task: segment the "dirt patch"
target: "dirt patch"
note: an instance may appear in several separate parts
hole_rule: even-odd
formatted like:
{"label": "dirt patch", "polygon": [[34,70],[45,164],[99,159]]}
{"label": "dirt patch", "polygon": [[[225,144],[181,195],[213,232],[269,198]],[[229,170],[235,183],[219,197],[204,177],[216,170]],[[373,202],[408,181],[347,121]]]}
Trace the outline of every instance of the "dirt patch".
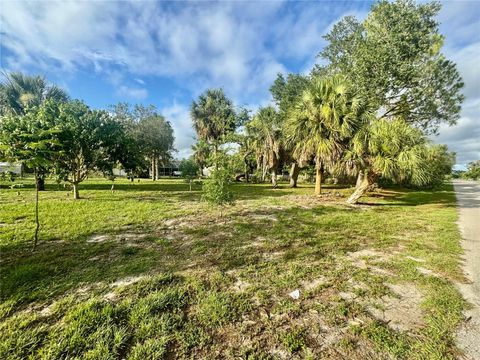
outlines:
{"label": "dirt patch", "polygon": [[416,262],[423,263],[426,261],[423,259],[411,256],[407,256],[404,258],[411,260],[415,261]]}
{"label": "dirt patch", "polygon": [[117,299],[117,294],[114,292],[110,292],[106,293],[103,297],[103,299],[108,301],[113,302]]}
{"label": "dirt patch", "polygon": [[387,323],[392,328],[396,330],[405,331],[411,330],[423,326],[424,324],[423,316],[421,308],[422,296],[421,292],[413,284],[388,284],[389,287],[393,293],[393,295],[384,297],[380,303],[378,308],[370,307],[369,310],[374,317]]}
{"label": "dirt patch", "polygon": [[284,254],[284,252],[282,251],[279,251],[275,252],[263,253],[263,256],[266,261],[272,261],[280,259]]}
{"label": "dirt patch", "polygon": [[371,264],[371,260],[374,260],[376,262],[383,262],[388,260],[392,257],[392,253],[387,253],[372,249],[363,249],[355,252],[351,252],[347,254],[347,259],[355,266],[362,269],[369,269],[376,272],[386,274],[386,275],[390,273],[385,270],[381,269]]}
{"label": "dirt patch", "polygon": [[301,284],[303,288],[307,291],[313,290],[317,288],[322,285],[327,283],[327,281],[325,277],[320,277],[307,281],[302,281]]}
{"label": "dirt patch", "polygon": [[140,281],[146,278],[146,276],[138,276],[134,277],[127,277],[116,281],[109,286],[113,287],[117,287],[130,285]]}
{"label": "dirt patch", "polygon": [[104,242],[110,239],[108,235],[94,235],[87,239],[87,243],[99,243]]}
{"label": "dirt patch", "polygon": [[250,283],[247,282],[240,279],[237,279],[233,286],[233,290],[237,292],[242,292],[250,286]]}

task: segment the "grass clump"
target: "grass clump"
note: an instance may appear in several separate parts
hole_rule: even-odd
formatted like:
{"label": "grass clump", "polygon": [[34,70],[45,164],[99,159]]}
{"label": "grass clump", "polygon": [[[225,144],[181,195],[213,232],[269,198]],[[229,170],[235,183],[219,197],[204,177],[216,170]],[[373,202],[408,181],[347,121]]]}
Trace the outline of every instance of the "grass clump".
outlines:
{"label": "grass clump", "polygon": [[302,349],[306,347],[306,331],[303,327],[294,326],[281,334],[280,337],[282,343],[287,349],[291,353],[297,352]]}

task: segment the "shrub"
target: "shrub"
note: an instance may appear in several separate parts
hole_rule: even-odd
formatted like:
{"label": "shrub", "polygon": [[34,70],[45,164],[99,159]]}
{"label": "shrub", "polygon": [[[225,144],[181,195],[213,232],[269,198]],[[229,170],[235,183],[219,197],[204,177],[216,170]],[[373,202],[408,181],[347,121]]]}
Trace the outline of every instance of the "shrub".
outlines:
{"label": "shrub", "polygon": [[224,205],[233,203],[233,194],[231,190],[230,179],[230,174],[228,170],[224,168],[212,170],[211,176],[205,182],[203,186],[203,199],[208,202],[212,204],[219,205]]}

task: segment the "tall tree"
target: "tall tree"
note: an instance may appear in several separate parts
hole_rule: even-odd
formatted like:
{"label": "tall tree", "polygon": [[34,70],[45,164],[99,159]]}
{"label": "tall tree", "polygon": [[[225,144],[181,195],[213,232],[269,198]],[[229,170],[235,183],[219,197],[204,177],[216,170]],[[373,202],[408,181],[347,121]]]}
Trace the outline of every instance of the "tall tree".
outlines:
{"label": "tall tree", "polygon": [[[59,102],[64,102],[68,100],[68,96],[66,92],[55,85],[48,83],[42,76],[31,76],[18,72],[12,72],[10,73],[4,72],[0,84],[0,116],[4,116],[8,114],[25,115],[29,108],[37,107],[47,100],[53,100]],[[37,179],[36,186],[40,192],[45,189],[45,177],[47,169],[43,172],[41,168],[37,168]]]}
{"label": "tall tree", "polygon": [[318,67],[313,72],[328,73],[341,72],[347,76],[361,96],[367,99],[377,111],[380,118],[400,118],[429,132],[435,132],[440,123],[454,124],[458,118],[463,97],[461,90],[463,83],[454,63],[446,58],[442,53],[443,37],[439,32],[439,25],[435,18],[438,14],[441,6],[438,2],[417,3],[412,0],[397,0],[392,2],[383,0],[374,4],[367,18],[362,23],[350,16],[344,18],[324,37],[329,43],[319,55],[329,62],[326,68]]}
{"label": "tall tree", "polygon": [[[280,120],[283,128],[290,113],[295,107],[302,95],[304,91],[308,86],[310,80],[309,77],[303,75],[290,73],[285,78],[282,74],[278,74],[273,84],[270,88],[270,92],[279,112]],[[297,181],[300,170],[300,164],[292,157],[293,149],[293,144],[288,144],[284,142],[283,154],[285,158],[284,162],[291,161],[290,180],[290,187],[297,187]]]}
{"label": "tall tree", "polygon": [[226,137],[234,132],[238,123],[238,118],[231,100],[229,100],[222,89],[209,89],[199,96],[198,100],[192,102],[190,114],[193,122],[193,126],[197,134],[197,138],[207,143],[212,148],[215,167],[218,168],[218,152],[219,146],[227,140]]}
{"label": "tall tree", "polygon": [[94,170],[106,173],[111,173],[112,169],[120,158],[120,146],[123,134],[123,127],[105,111],[92,110],[82,102],[76,100],[62,104],[50,114],[56,123],[59,130],[58,138],[62,146],[62,151],[57,153],[55,157],[56,172],[60,179],[72,184],[74,199],[79,199],[79,184],[86,179],[89,173]]}
{"label": "tall tree", "polygon": [[303,162],[313,158],[315,162],[316,177],[315,194],[320,195],[321,189],[322,175],[326,168],[333,165],[342,155],[348,140],[360,126],[362,122],[368,121],[371,115],[365,103],[351,91],[344,77],[339,75],[326,78],[314,78],[289,118],[285,129],[288,142],[292,144],[294,149],[293,155],[298,161]]}
{"label": "tall tree", "polygon": [[152,174],[152,179],[156,181],[158,173],[158,162],[161,161],[164,167],[172,159],[172,155],[174,139],[173,129],[170,123],[162,116],[158,114],[156,114],[140,119],[138,124],[139,138],[143,145],[144,152],[151,162]]}
{"label": "tall tree", "polygon": [[198,167],[199,175],[202,176],[203,174],[203,170],[207,164],[208,160],[210,156],[210,149],[208,145],[205,141],[199,140],[198,139],[196,143],[192,145],[193,155],[192,154],[193,159],[197,165]]}
{"label": "tall tree", "polygon": [[257,161],[257,166],[264,171],[270,170],[272,186],[277,188],[277,171],[279,166],[282,143],[282,131],[280,118],[278,112],[271,106],[268,107],[260,108],[251,121],[246,124],[247,133],[252,140],[252,146],[255,150]]}
{"label": "tall tree", "polygon": [[156,108],[152,105],[146,106],[138,104],[133,107],[126,103],[120,103],[111,107],[111,111],[118,122],[124,124],[128,135],[126,139],[129,146],[130,154],[126,162],[129,172],[133,174],[138,172],[146,166],[145,159],[147,159],[150,164],[151,175],[153,180],[157,179],[159,161],[165,164],[171,160],[172,156],[174,137],[173,129],[168,121],[158,113]]}

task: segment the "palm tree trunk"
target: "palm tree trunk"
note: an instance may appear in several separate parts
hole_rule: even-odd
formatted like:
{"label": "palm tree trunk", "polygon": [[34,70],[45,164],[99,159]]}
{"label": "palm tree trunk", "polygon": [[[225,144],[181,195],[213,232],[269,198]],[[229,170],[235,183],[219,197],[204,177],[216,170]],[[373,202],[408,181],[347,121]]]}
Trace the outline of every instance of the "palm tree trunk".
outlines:
{"label": "palm tree trunk", "polygon": [[277,183],[277,172],[275,168],[273,170],[272,168],[271,174],[272,186],[273,188],[277,188],[278,184]]}
{"label": "palm tree trunk", "polygon": [[356,183],[356,188],[358,188],[361,184],[364,178],[364,174],[363,170],[360,170],[358,174],[357,180]]}
{"label": "palm tree trunk", "polygon": [[292,165],[290,173],[290,187],[292,188],[296,188],[297,186],[297,182],[300,170],[300,169],[299,165],[295,162],[293,162]]}
{"label": "palm tree trunk", "polygon": [[322,175],[322,171],[320,167],[317,167],[316,170],[316,178],[315,189],[315,193],[316,195],[320,195],[321,193],[321,187]]}
{"label": "palm tree trunk", "polygon": [[352,205],[357,204],[359,199],[366,194],[371,185],[375,183],[376,179],[376,175],[370,172],[371,173],[363,174],[362,179],[362,180],[359,186],[357,186],[353,194],[347,199],[347,203],[352,204]]}

